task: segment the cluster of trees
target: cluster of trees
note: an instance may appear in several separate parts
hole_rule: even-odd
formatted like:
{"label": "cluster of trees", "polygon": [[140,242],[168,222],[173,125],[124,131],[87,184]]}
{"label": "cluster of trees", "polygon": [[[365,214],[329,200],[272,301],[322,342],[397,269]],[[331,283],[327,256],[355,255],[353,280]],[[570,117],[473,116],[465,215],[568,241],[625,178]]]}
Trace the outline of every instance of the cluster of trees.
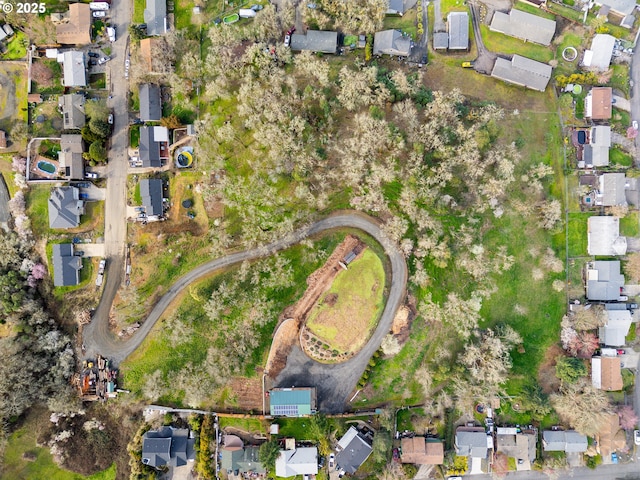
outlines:
{"label": "cluster of trees", "polygon": [[106,100],[100,99],[90,99],[85,102],[85,113],[89,119],[87,123],[81,130],[82,137],[89,146],[88,151],[83,154],[85,159],[89,161],[90,165],[106,162],[107,158],[107,150],[105,145],[107,140],[111,134],[111,126],[108,122],[110,110],[106,103]]}

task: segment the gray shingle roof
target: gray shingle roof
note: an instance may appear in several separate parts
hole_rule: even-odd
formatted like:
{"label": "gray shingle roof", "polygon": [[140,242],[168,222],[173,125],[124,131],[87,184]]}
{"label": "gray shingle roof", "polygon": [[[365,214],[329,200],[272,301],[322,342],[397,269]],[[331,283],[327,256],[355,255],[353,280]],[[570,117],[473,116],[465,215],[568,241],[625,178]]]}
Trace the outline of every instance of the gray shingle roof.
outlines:
{"label": "gray shingle roof", "polygon": [[167,12],[166,0],[146,0],[146,6],[143,14],[145,23],[147,24],[147,34],[150,36],[163,35],[167,30],[166,18]]}
{"label": "gray shingle roof", "polygon": [[466,50],[469,46],[469,17],[467,12],[450,12],[447,17],[448,21],[448,48],[451,50]]}
{"label": "gray shingle roof", "polygon": [[611,35],[605,34],[596,34],[593,39],[591,45],[592,57],[589,66],[600,71],[607,71],[610,65],[616,38]]}
{"label": "gray shingle roof", "polygon": [[556,29],[556,22],[539,16],[516,9],[512,9],[508,14],[497,11],[495,12],[490,25],[490,30],[502,33],[511,36],[547,46],[550,44]]}
{"label": "gray shingle roof", "polygon": [[67,94],[59,97],[59,107],[61,108],[63,117],[63,127],[65,130],[80,129],[84,126],[86,120],[84,106],[85,99],[83,95],[77,94]]}
{"label": "gray shingle roof", "polygon": [[170,427],[163,427],[159,431],[147,431],[143,437],[142,462],[147,465],[157,468],[167,465],[174,466],[182,466],[187,464],[187,462],[194,459],[194,439],[190,439],[188,429],[177,429]]}
{"label": "gray shingle roof", "polygon": [[142,179],[140,182],[140,191],[143,205],[145,208],[148,216],[161,216],[163,213],[163,181],[160,179]]}
{"label": "gray shingle roof", "polygon": [[566,431],[555,431],[545,430],[543,433],[543,447],[544,451],[562,451],[570,453],[577,453],[586,451],[588,446],[588,441],[586,436],[572,430]]}
{"label": "gray shingle roof", "polygon": [[333,31],[329,31],[307,30],[306,35],[298,34],[291,35],[290,48],[297,51],[306,50],[316,52],[331,53],[335,53],[337,49],[337,32]]}
{"label": "gray shingle roof", "polygon": [[403,36],[399,30],[387,30],[383,31],[375,32],[374,39],[373,54],[376,55],[389,54],[387,55],[409,56],[411,49],[411,41],[409,37]]}
{"label": "gray shingle roof", "polygon": [[455,442],[456,454],[460,456],[470,456],[476,458],[487,458],[487,433],[482,429],[475,431],[469,431],[458,429],[455,435]]}
{"label": "gray shingle roof", "polygon": [[336,457],[336,468],[344,469],[347,473],[352,474],[356,472],[361,465],[365,462],[372,452],[372,447],[368,440],[363,437],[354,427],[350,427],[344,436],[340,440]]}
{"label": "gray shingle roof", "polygon": [[82,156],[83,152],[83,142],[81,134],[63,134],[61,137],[59,158],[60,166],[65,169],[65,178],[73,180],[80,180],[84,178],[84,161]]}
{"label": "gray shingle roof", "polygon": [[599,189],[602,196],[601,201],[601,205],[606,206],[610,206],[627,205],[625,192],[626,178],[625,173],[603,173],[599,179]]}
{"label": "gray shingle roof", "polygon": [[246,473],[250,472],[263,473],[267,472],[259,459],[259,447],[251,446],[247,446],[237,450],[225,450],[224,447],[221,451],[221,469],[232,472]]}
{"label": "gray shingle roof", "polygon": [[82,259],[78,256],[73,256],[73,244],[54,244],[52,252],[52,260],[54,272],[54,284],[56,287],[77,285],[79,282],[79,271],[82,267]]}
{"label": "gray shingle roof", "polygon": [[83,52],[75,50],[63,52],[63,83],[65,87],[76,86],[86,86],[86,71]]}
{"label": "gray shingle roof", "polygon": [[620,261],[595,261],[587,264],[587,287],[586,292],[588,300],[603,301],[610,301],[617,300],[620,295],[620,288],[624,286],[625,278],[620,272]]}
{"label": "gray shingle roof", "polygon": [[607,322],[605,326],[599,328],[599,334],[600,342],[608,346],[615,347],[624,346],[626,342],[626,335],[628,334],[632,320],[630,311],[626,309],[619,309],[613,310],[609,308],[609,305],[605,305],[605,312],[607,316]]}
{"label": "gray shingle roof", "polygon": [[63,229],[77,227],[80,223],[80,217],[84,212],[84,201],[79,199],[79,189],[71,186],[65,186],[53,189],[48,201],[49,223],[50,228]]}
{"label": "gray shingle roof", "polygon": [[499,57],[497,58],[491,75],[504,81],[539,91],[544,91],[551,77],[552,67],[546,64],[539,62],[517,55],[513,55],[512,61]]}
{"label": "gray shingle roof", "polygon": [[161,90],[159,86],[154,84],[141,84],[139,87],[140,115],[140,119],[143,121],[160,121],[162,117]]}
{"label": "gray shingle roof", "polygon": [[142,126],[140,129],[139,153],[141,162],[143,167],[161,167],[160,146],[154,139],[154,127]]}
{"label": "gray shingle roof", "polygon": [[634,10],[636,6],[636,0],[595,0],[596,5],[604,5],[609,6],[611,10],[621,15],[630,15]]}
{"label": "gray shingle roof", "polygon": [[433,35],[433,48],[436,49],[447,49],[448,47],[448,34],[445,32],[435,32]]}
{"label": "gray shingle roof", "polygon": [[588,224],[587,229],[588,241],[587,250],[590,255],[610,256],[625,255],[627,248],[627,242],[625,237],[619,235],[619,218],[611,216],[593,216],[588,218]]}
{"label": "gray shingle roof", "polygon": [[392,14],[398,14],[402,15],[408,10],[414,7],[418,0],[388,0],[388,8],[386,12],[387,15]]}

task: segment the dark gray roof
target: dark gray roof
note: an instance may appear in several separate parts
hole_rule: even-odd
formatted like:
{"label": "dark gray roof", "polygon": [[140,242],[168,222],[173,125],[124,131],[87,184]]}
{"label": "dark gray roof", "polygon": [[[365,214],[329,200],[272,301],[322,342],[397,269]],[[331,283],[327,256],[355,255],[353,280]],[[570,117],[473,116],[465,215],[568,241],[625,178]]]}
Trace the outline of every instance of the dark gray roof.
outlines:
{"label": "dark gray roof", "polygon": [[595,0],[596,5],[605,5],[610,7],[612,11],[616,12],[620,15],[629,15],[633,12],[636,7],[636,0]]}
{"label": "dark gray roof", "polygon": [[587,287],[586,292],[588,300],[603,301],[610,301],[617,300],[620,295],[620,288],[624,286],[625,281],[624,277],[620,272],[620,261],[595,261],[587,264]]}
{"label": "dark gray roof", "polygon": [[49,219],[49,224],[50,228],[63,229],[77,227],[80,223],[80,217],[84,212],[84,201],[79,199],[79,189],[71,186],[56,187],[52,191],[48,201]]}
{"label": "dark gray roof", "polygon": [[448,34],[445,32],[435,32],[433,35],[433,48],[436,49],[447,49],[448,47]]}
{"label": "dark gray roof", "polygon": [[62,112],[63,118],[63,128],[66,130],[80,129],[84,126],[86,121],[84,108],[85,98],[82,94],[67,94],[59,97],[59,106]]}
{"label": "dark gray roof", "polygon": [[517,55],[513,55],[512,61],[499,57],[496,60],[491,76],[498,78],[507,82],[522,86],[539,91],[544,91],[551,77],[552,66]]}
{"label": "dark gray roof", "polygon": [[457,429],[455,436],[455,444],[456,454],[460,456],[470,456],[476,458],[487,458],[487,433],[482,429],[480,428],[474,431]]}
{"label": "dark gray roof", "polygon": [[588,441],[586,436],[572,430],[568,431],[553,431],[545,430],[543,433],[543,447],[544,451],[562,451],[570,453],[575,453],[586,452],[588,445]]}
{"label": "dark gray roof", "polygon": [[160,121],[162,117],[161,92],[159,86],[154,84],[141,84],[139,87],[140,113],[140,119],[143,121]]}
{"label": "dark gray roof", "polygon": [[221,468],[229,472],[239,471],[239,473],[248,473],[250,472],[263,473],[267,472],[259,460],[259,447],[253,446],[247,446],[243,448],[235,450],[227,450],[223,448],[221,451]]}
{"label": "dark gray roof", "polygon": [[82,267],[82,259],[78,256],[73,256],[73,244],[54,244],[53,249],[52,260],[54,272],[54,284],[56,287],[77,285],[79,282],[79,271]]}
{"label": "dark gray roof", "polygon": [[83,142],[81,134],[62,134],[60,144],[61,150],[59,154],[59,159],[60,165],[65,171],[64,175],[67,179],[76,180],[82,180],[84,176]]}
{"label": "dark gray roof", "polygon": [[141,162],[143,167],[161,167],[160,146],[154,139],[154,127],[142,126],[140,129],[139,153]]}
{"label": "dark gray roof", "polygon": [[176,467],[186,465],[188,461],[194,459],[194,440],[189,438],[189,433],[188,429],[175,429],[171,427],[163,427],[159,431],[147,431],[143,437],[142,462],[155,468],[167,465]]}
{"label": "dark gray roof", "polygon": [[490,29],[494,31],[518,38],[547,46],[550,44],[556,29],[556,22],[539,16],[516,9],[512,9],[508,14],[497,11],[495,12],[491,22]]}
{"label": "dark gray roof", "polygon": [[387,55],[409,56],[411,49],[411,39],[407,36],[403,36],[402,32],[398,30],[387,30],[383,31],[375,32],[374,39],[373,54],[376,55],[389,54]]}
{"label": "dark gray roof", "polygon": [[448,27],[449,31],[448,38],[448,48],[452,50],[466,50],[469,46],[469,18],[467,12],[450,12],[447,17],[448,21]]}
{"label": "dark gray roof", "polygon": [[307,30],[306,35],[296,34],[291,35],[290,46],[292,50],[309,50],[314,52],[335,53],[337,48],[337,32],[333,31],[329,31]]}
{"label": "dark gray roof", "polygon": [[398,14],[402,15],[408,10],[414,7],[418,0],[388,0],[388,8],[385,14]]}
{"label": "dark gray roof", "polygon": [[142,201],[142,203],[146,210],[146,214],[149,216],[161,216],[163,213],[163,181],[160,179],[142,179],[140,182],[140,190]]}
{"label": "dark gray roof", "polygon": [[166,25],[167,25],[166,21],[167,11],[166,0],[146,0],[146,7],[143,14],[145,23],[147,24],[147,35],[153,36],[165,34],[167,29]]}
{"label": "dark gray roof", "polygon": [[368,440],[361,435],[353,426],[346,433],[339,442],[339,450],[336,455],[336,470],[340,469],[344,469],[347,473],[352,474],[356,472],[359,467],[363,464],[372,452],[372,447]]}

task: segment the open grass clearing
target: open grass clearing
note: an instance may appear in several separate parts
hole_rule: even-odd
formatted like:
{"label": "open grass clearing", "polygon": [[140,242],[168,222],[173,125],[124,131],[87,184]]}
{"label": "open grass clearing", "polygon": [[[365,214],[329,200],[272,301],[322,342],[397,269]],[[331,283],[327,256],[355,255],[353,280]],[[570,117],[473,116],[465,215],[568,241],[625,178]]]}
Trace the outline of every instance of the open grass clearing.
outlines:
{"label": "open grass clearing", "polygon": [[[59,480],[116,480],[116,469],[115,464],[108,469],[88,477],[60,468],[53,460],[48,448],[36,447],[36,438],[43,428],[43,423],[36,420],[35,416],[29,415],[24,425],[10,435],[5,449],[3,463],[2,478],[11,479],[36,479]],[[27,460],[22,456],[26,454],[33,457],[33,461]]]}
{"label": "open grass clearing", "polygon": [[540,8],[525,2],[519,1],[515,1],[513,7],[515,9],[520,10],[546,19],[555,20],[556,16],[554,14],[545,11]]}
{"label": "open grass clearing", "polygon": [[547,63],[554,58],[553,52],[550,48],[521,40],[501,33],[491,31],[487,25],[480,25],[482,37],[486,47],[491,51],[501,54],[517,54],[540,62]]}
{"label": "open grass clearing", "polygon": [[267,427],[263,421],[255,418],[247,418],[227,417],[221,416],[219,419],[219,423],[221,430],[229,427],[241,430],[250,433],[254,433],[267,434]]}
{"label": "open grass clearing", "polygon": [[612,166],[629,167],[633,166],[633,157],[629,154],[618,147],[615,146],[610,149],[609,155],[610,159],[610,163]]}
{"label": "open grass clearing", "polygon": [[29,40],[23,31],[16,30],[15,35],[7,45],[7,50],[2,56],[2,60],[17,60],[21,59],[26,58],[27,52],[27,47],[29,44]]}
{"label": "open grass clearing", "polygon": [[323,294],[308,315],[307,326],[312,332],[328,343],[330,347],[335,348],[342,352],[351,352],[359,350],[369,337],[376,324],[384,305],[385,274],[382,262],[375,253],[367,249],[354,261],[349,265],[348,270],[339,272],[328,291]]}
{"label": "open grass clearing", "polygon": [[416,8],[412,8],[402,16],[389,15],[385,16],[383,23],[383,29],[395,29],[410,34],[413,40],[416,40],[417,36],[417,12]]}
{"label": "open grass clearing", "polygon": [[0,81],[4,87],[0,89],[0,128],[10,133],[10,131],[15,122],[27,122],[27,74],[25,65],[20,62],[0,62]]}
{"label": "open grass clearing", "polygon": [[144,23],[144,12],[146,4],[146,0],[134,0],[133,5],[133,9],[132,22],[137,24]]}
{"label": "open grass clearing", "polygon": [[620,235],[628,237],[635,237],[640,235],[640,231],[639,216],[637,211],[630,211],[626,216],[620,219]]}
{"label": "open grass clearing", "polygon": [[31,221],[31,225],[34,235],[38,238],[46,237],[47,232],[49,231],[48,208],[48,200],[51,189],[50,185],[34,185],[32,184],[29,189],[26,196],[27,206],[27,213]]}
{"label": "open grass clearing", "polygon": [[589,213],[569,213],[568,238],[569,257],[581,257],[587,255],[587,226],[588,218],[593,214]]}

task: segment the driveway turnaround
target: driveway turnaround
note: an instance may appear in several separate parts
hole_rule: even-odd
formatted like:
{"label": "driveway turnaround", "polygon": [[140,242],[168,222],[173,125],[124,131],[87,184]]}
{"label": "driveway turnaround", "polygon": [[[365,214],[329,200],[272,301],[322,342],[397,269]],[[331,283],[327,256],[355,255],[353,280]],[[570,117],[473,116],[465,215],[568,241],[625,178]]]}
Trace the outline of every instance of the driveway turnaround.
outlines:
{"label": "driveway turnaround", "polygon": [[[160,299],[140,328],[126,341],[119,340],[109,329],[108,318],[113,296],[103,297],[91,323],[84,327],[83,340],[88,358],[100,354],[119,364],[138,347],[170,304],[188,285],[218,270],[247,261],[267,257],[278,251],[286,249],[306,238],[329,230],[341,228],[354,228],[369,234],[381,244],[389,260],[391,269],[391,279],[387,301],[377,327],[368,342],[358,354],[344,363],[331,365],[313,361],[297,347],[292,350],[286,366],[276,380],[276,384],[284,386],[316,386],[318,390],[319,410],[327,412],[339,412],[343,410],[347,395],[353,390],[373,353],[378,349],[385,335],[389,332],[394,317],[404,299],[407,279],[407,269],[404,256],[389,238],[381,230],[377,220],[356,212],[348,212],[334,215],[314,223],[287,236],[262,247],[235,253],[210,261],[195,268],[178,279]],[[111,268],[109,272],[119,277],[119,271]]]}

